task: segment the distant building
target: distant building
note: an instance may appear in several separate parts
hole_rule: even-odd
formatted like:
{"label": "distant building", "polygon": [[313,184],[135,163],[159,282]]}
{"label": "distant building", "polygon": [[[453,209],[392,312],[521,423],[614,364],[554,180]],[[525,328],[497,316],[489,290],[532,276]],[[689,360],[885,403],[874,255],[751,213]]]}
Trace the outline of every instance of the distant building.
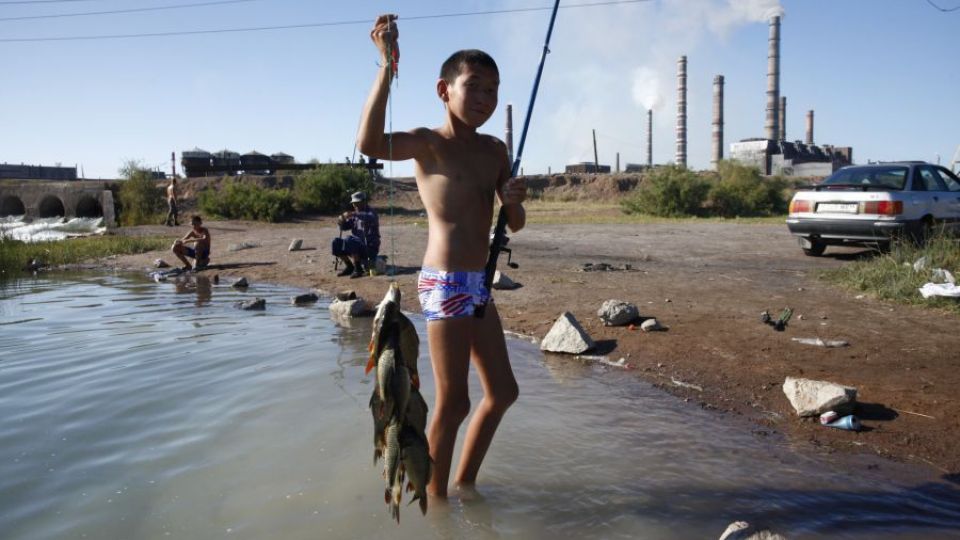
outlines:
{"label": "distant building", "polygon": [[730,145],[731,159],[745,165],[757,167],[764,175],[803,176],[828,176],[841,167],[852,164],[852,147],[836,147],[829,145],[806,144],[801,141],[778,141],[762,138],[743,140]]}
{"label": "distant building", "polygon": [[0,179],[37,180],[77,180],[77,167],[73,167],[49,166],[0,163]]}
{"label": "distant building", "polygon": [[580,163],[567,165],[565,169],[566,173],[610,173],[612,168],[608,165],[597,165],[593,162],[582,162]]}

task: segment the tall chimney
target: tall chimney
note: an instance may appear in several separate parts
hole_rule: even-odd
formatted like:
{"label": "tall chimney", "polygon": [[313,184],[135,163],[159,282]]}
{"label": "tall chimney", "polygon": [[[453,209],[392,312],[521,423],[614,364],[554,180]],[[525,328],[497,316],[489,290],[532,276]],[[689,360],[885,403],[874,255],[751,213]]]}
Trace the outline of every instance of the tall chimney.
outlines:
{"label": "tall chimney", "polygon": [[513,161],[513,136],[512,113],[512,104],[507,104],[506,109],[506,118],[505,141],[507,149],[509,161],[512,167]]}
{"label": "tall chimney", "polygon": [[652,134],[653,116],[653,112],[651,108],[647,113],[647,124],[646,161],[648,167],[652,167],[653,163],[652,152]]}
{"label": "tall chimney", "polygon": [[776,141],[780,132],[778,124],[780,58],[779,54],[780,44],[780,16],[775,16],[770,19],[769,28],[768,52],[767,97],[765,129],[765,138]]}
{"label": "tall chimney", "polygon": [[809,145],[814,145],[814,110],[809,110],[806,115],[806,136],[805,143]]}
{"label": "tall chimney", "polygon": [[714,79],[713,88],[713,110],[712,133],[712,149],[711,166],[716,169],[719,161],[723,159],[723,143],[724,135],[723,131],[724,117],[723,105],[724,105],[724,75],[716,75]]}
{"label": "tall chimney", "polygon": [[786,141],[786,110],[787,100],[786,96],[780,96],[779,113],[779,140]]}
{"label": "tall chimney", "polygon": [[676,155],[675,160],[677,165],[681,167],[687,167],[687,140],[686,135],[687,121],[686,112],[687,62],[687,57],[684,55],[679,58],[677,64],[678,68],[677,83],[678,100],[677,109],[676,136]]}

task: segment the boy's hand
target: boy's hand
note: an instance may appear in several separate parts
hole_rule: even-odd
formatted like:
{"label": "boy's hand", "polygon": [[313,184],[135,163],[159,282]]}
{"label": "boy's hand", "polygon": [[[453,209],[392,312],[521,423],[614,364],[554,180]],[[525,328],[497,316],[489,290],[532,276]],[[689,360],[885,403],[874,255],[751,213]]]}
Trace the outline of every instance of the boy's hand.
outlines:
{"label": "boy's hand", "polygon": [[503,205],[514,204],[521,204],[526,198],[527,192],[527,188],[525,179],[518,177],[508,179],[503,188]]}
{"label": "boy's hand", "polygon": [[396,23],[397,15],[393,14],[385,14],[379,16],[376,20],[373,29],[371,30],[370,37],[381,53],[382,60],[386,66],[399,61],[399,48],[398,43],[399,33],[398,28]]}

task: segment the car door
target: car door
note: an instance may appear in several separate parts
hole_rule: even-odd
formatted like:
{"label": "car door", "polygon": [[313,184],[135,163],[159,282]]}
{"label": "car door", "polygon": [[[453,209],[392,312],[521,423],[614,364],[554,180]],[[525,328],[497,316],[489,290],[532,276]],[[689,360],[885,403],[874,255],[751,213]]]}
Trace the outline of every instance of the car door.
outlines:
{"label": "car door", "polygon": [[949,193],[939,174],[932,165],[917,166],[914,181],[914,189],[925,192],[925,198],[929,206],[929,212],[933,217],[938,225],[942,222],[949,219],[951,212],[949,204]]}
{"label": "car door", "polygon": [[960,179],[950,171],[942,167],[936,167],[935,170],[939,175],[947,190],[946,196],[946,200],[949,216],[944,219],[948,227],[955,233],[960,232]]}

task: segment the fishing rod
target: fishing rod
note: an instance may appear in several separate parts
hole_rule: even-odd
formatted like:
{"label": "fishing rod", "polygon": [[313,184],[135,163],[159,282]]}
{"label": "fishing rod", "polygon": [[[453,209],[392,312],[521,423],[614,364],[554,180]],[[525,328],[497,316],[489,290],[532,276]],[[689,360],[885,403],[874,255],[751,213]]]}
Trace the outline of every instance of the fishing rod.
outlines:
{"label": "fishing rod", "polygon": [[[556,0],[552,11],[540,61],[536,74],[516,154],[512,166],[510,178],[516,177],[520,169],[520,164],[527,134],[547,54],[549,53],[549,45],[560,0]],[[489,294],[492,289],[493,281],[499,255],[503,252],[508,252],[508,267],[517,268],[516,263],[509,262],[513,253],[506,246],[509,240],[506,234],[507,218],[505,206],[501,206],[494,231],[484,272],[484,285]],[[482,318],[485,313],[488,300],[475,307],[474,315],[478,318]]]}

